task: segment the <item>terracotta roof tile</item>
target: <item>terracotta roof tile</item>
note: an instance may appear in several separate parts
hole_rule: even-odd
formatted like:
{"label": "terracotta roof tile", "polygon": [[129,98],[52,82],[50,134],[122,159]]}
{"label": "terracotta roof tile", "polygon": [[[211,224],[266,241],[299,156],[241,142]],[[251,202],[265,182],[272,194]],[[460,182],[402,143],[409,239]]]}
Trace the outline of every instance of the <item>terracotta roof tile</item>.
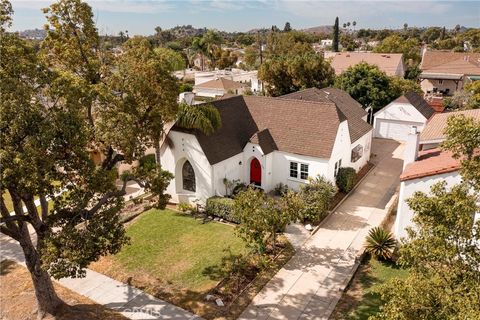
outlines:
{"label": "terracotta roof tile", "polygon": [[460,160],[454,159],[451,152],[442,150],[437,148],[419,152],[419,158],[414,162],[407,165],[400,177],[400,180],[403,181],[415,179],[434,175],[456,171],[460,169]]}
{"label": "terracotta roof tile", "polygon": [[356,65],[360,63],[365,62],[369,64],[376,65],[380,70],[385,72],[387,75],[391,76],[396,75],[397,70],[400,64],[402,64],[403,55],[401,54],[390,53],[386,54],[382,53],[360,52],[341,52],[335,54],[331,63],[332,67],[334,68],[337,75],[340,74],[350,67]]}

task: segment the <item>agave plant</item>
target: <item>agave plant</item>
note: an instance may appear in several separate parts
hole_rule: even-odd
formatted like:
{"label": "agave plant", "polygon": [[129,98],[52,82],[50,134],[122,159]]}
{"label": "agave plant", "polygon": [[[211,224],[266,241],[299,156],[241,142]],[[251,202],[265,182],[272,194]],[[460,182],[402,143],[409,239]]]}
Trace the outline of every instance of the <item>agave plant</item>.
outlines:
{"label": "agave plant", "polygon": [[396,241],[393,235],[389,232],[379,227],[373,227],[369,232],[368,236],[366,240],[365,249],[367,253],[369,253],[379,259],[388,260],[392,258],[392,254],[394,249],[396,245]]}

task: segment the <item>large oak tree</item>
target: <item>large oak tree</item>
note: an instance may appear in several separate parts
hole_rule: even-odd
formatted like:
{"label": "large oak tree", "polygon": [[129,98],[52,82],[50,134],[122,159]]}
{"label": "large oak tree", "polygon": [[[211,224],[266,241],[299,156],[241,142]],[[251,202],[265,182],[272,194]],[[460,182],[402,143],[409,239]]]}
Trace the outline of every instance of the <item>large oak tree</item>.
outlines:
{"label": "large oak tree", "polygon": [[[116,184],[118,174],[116,168],[122,162],[131,163],[144,155],[146,149],[152,146],[157,148],[166,124],[171,121],[178,121],[191,128],[199,128],[211,132],[220,125],[219,115],[213,107],[205,106],[198,108],[177,104],[178,87],[169,67],[144,39],[135,38],[124,43],[122,54],[116,57],[102,50],[91,8],[80,0],[60,0],[45,10],[48,22],[48,32],[39,52],[35,50],[15,34],[6,32],[11,23],[12,8],[8,1],[2,0],[0,4],[0,93],[0,195],[0,231],[18,242],[23,250],[27,267],[30,272],[37,297],[39,316],[56,313],[62,302],[55,292],[50,276],[57,278],[83,276],[88,265],[103,255],[116,253],[128,240],[119,217],[128,180],[134,180],[159,196],[159,205],[165,205],[164,191],[172,175],[162,170],[159,165],[150,167],[150,172],[135,170],[122,176],[123,184],[119,189]],[[101,151],[105,157],[99,165],[91,159],[91,150]],[[8,196],[13,204],[13,213],[7,205]]]}

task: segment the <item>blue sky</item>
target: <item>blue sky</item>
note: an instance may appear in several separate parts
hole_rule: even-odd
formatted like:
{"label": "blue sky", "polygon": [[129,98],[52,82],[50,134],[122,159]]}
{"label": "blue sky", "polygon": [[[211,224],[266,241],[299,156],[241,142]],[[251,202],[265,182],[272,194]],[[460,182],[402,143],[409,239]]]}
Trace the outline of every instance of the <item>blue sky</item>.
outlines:
{"label": "blue sky", "polygon": [[[274,0],[243,1],[237,0],[179,0],[175,1],[159,0],[154,1],[142,0],[88,0],[94,11],[100,33],[116,34],[121,30],[128,30],[130,34],[152,34],[155,27],[169,28],[177,25],[190,24],[196,27],[204,27],[230,31],[247,31],[254,28],[276,26],[283,28],[286,21],[290,22],[293,28],[298,29],[321,25],[332,25],[336,16],[339,16],[341,24],[348,21],[357,21],[357,28],[401,28],[405,22],[412,26],[441,26],[452,27],[458,24],[470,27],[480,27],[480,1],[414,1],[408,0],[386,1],[320,1]],[[13,30],[40,28],[45,24],[45,19],[40,9],[49,5],[52,1],[39,0],[33,1],[13,0],[12,4],[15,12]]]}

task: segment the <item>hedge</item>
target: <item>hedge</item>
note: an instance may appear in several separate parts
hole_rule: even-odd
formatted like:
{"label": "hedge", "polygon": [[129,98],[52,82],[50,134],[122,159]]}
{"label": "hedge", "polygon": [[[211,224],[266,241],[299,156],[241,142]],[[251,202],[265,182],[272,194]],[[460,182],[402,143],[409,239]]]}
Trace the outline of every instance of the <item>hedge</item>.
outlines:
{"label": "hedge", "polygon": [[225,220],[236,223],[239,223],[239,221],[233,217],[233,210],[234,200],[230,198],[220,197],[212,197],[207,199],[206,207],[205,210],[207,214],[213,216],[225,219]]}
{"label": "hedge", "polygon": [[336,178],[336,183],[340,191],[347,193],[351,191],[355,185],[356,184],[357,176],[355,169],[351,167],[341,167],[338,172]]}

